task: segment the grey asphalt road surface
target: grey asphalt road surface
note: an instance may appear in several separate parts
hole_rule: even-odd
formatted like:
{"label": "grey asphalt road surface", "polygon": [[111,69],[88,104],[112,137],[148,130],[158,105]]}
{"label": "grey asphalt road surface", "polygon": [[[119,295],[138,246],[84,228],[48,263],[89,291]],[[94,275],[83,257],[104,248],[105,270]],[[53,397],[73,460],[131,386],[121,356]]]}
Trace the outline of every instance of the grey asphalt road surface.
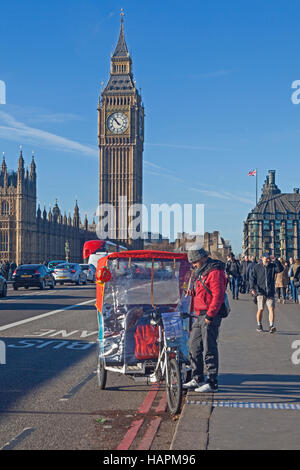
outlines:
{"label": "grey asphalt road surface", "polygon": [[[101,450],[116,449],[136,419],[143,419],[143,423],[139,432],[141,436],[145,433],[163,396],[163,389],[157,392],[147,414],[142,415],[137,411],[149,394],[150,386],[144,383],[137,383],[125,376],[109,372],[106,390],[99,390],[96,375],[97,358],[96,343],[98,328],[95,304],[95,285],[76,287],[66,285],[57,287],[53,290],[20,290],[16,293],[10,290],[7,298],[0,301],[0,339],[5,344],[6,356],[6,363],[0,365],[1,378],[0,389],[0,450]],[[161,424],[151,443],[152,448],[169,449],[176,422],[170,419],[167,413],[163,411]],[[130,447],[136,446],[137,437]]]}

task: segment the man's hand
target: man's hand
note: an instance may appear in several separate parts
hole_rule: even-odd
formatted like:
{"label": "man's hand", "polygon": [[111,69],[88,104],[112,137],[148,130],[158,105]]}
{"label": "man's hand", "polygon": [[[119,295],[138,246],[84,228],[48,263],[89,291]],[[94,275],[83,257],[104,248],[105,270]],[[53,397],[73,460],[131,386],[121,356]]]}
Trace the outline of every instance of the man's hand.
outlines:
{"label": "man's hand", "polygon": [[254,297],[256,294],[255,290],[253,289],[252,288],[251,293]]}
{"label": "man's hand", "polygon": [[208,325],[212,324],[211,323],[211,321],[206,318],[205,319],[205,323]]}

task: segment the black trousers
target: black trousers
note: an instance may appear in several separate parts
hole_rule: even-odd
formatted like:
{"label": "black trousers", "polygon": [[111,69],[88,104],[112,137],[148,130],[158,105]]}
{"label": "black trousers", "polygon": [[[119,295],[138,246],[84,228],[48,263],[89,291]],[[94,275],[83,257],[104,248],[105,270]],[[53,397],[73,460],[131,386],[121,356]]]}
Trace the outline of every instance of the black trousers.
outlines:
{"label": "black trousers", "polygon": [[192,372],[192,377],[199,383],[204,382],[204,366],[206,367],[207,379],[212,381],[216,381],[218,376],[219,361],[218,346],[218,335],[222,318],[218,315],[213,318],[210,325],[206,324],[205,319],[205,315],[200,316],[194,321],[190,335],[189,342],[189,355]]}
{"label": "black trousers", "polygon": [[278,298],[279,300],[281,296],[282,294],[283,299],[286,299],[286,288],[284,287],[277,287],[276,290]]}

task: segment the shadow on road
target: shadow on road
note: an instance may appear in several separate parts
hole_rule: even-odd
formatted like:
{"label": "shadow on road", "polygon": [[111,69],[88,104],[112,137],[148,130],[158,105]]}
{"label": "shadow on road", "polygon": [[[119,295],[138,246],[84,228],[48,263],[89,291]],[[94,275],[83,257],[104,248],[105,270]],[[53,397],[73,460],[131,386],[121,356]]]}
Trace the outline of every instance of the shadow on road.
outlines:
{"label": "shadow on road", "polygon": [[280,400],[296,402],[300,402],[300,378],[298,375],[254,374],[220,374],[219,379],[220,391],[216,396],[216,398],[231,399],[238,399],[244,401],[249,399],[254,400],[263,399],[263,401],[276,401]]}
{"label": "shadow on road", "polygon": [[1,337],[0,340],[4,341],[6,346],[6,364],[1,364],[0,367],[1,378],[0,383],[0,414],[15,408],[18,402],[27,395],[37,392],[39,387],[44,385],[81,361],[87,361],[88,357],[92,355],[95,357],[95,369],[96,367],[96,344],[91,342],[77,340],[52,338],[36,338],[13,337],[5,338]]}

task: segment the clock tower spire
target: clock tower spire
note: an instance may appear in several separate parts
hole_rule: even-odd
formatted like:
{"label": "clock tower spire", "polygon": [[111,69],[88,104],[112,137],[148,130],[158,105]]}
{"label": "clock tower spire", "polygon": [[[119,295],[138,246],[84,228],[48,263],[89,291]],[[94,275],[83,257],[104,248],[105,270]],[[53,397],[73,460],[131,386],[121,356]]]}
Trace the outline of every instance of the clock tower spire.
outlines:
{"label": "clock tower spire", "polygon": [[142,171],[144,128],[144,109],[141,96],[136,87],[132,72],[132,62],[125,39],[124,28],[124,13],[121,9],[121,23],[118,41],[114,52],[111,57],[110,76],[106,86],[102,89],[98,107],[98,126],[99,164],[99,197],[100,213],[104,204],[109,204],[114,208],[115,216],[109,230],[113,229],[113,236],[108,235],[110,239],[125,243],[132,248],[137,249],[143,247],[142,240],[132,240],[129,235],[128,230],[130,223],[141,214],[129,215],[129,208],[136,204],[142,204]]}

